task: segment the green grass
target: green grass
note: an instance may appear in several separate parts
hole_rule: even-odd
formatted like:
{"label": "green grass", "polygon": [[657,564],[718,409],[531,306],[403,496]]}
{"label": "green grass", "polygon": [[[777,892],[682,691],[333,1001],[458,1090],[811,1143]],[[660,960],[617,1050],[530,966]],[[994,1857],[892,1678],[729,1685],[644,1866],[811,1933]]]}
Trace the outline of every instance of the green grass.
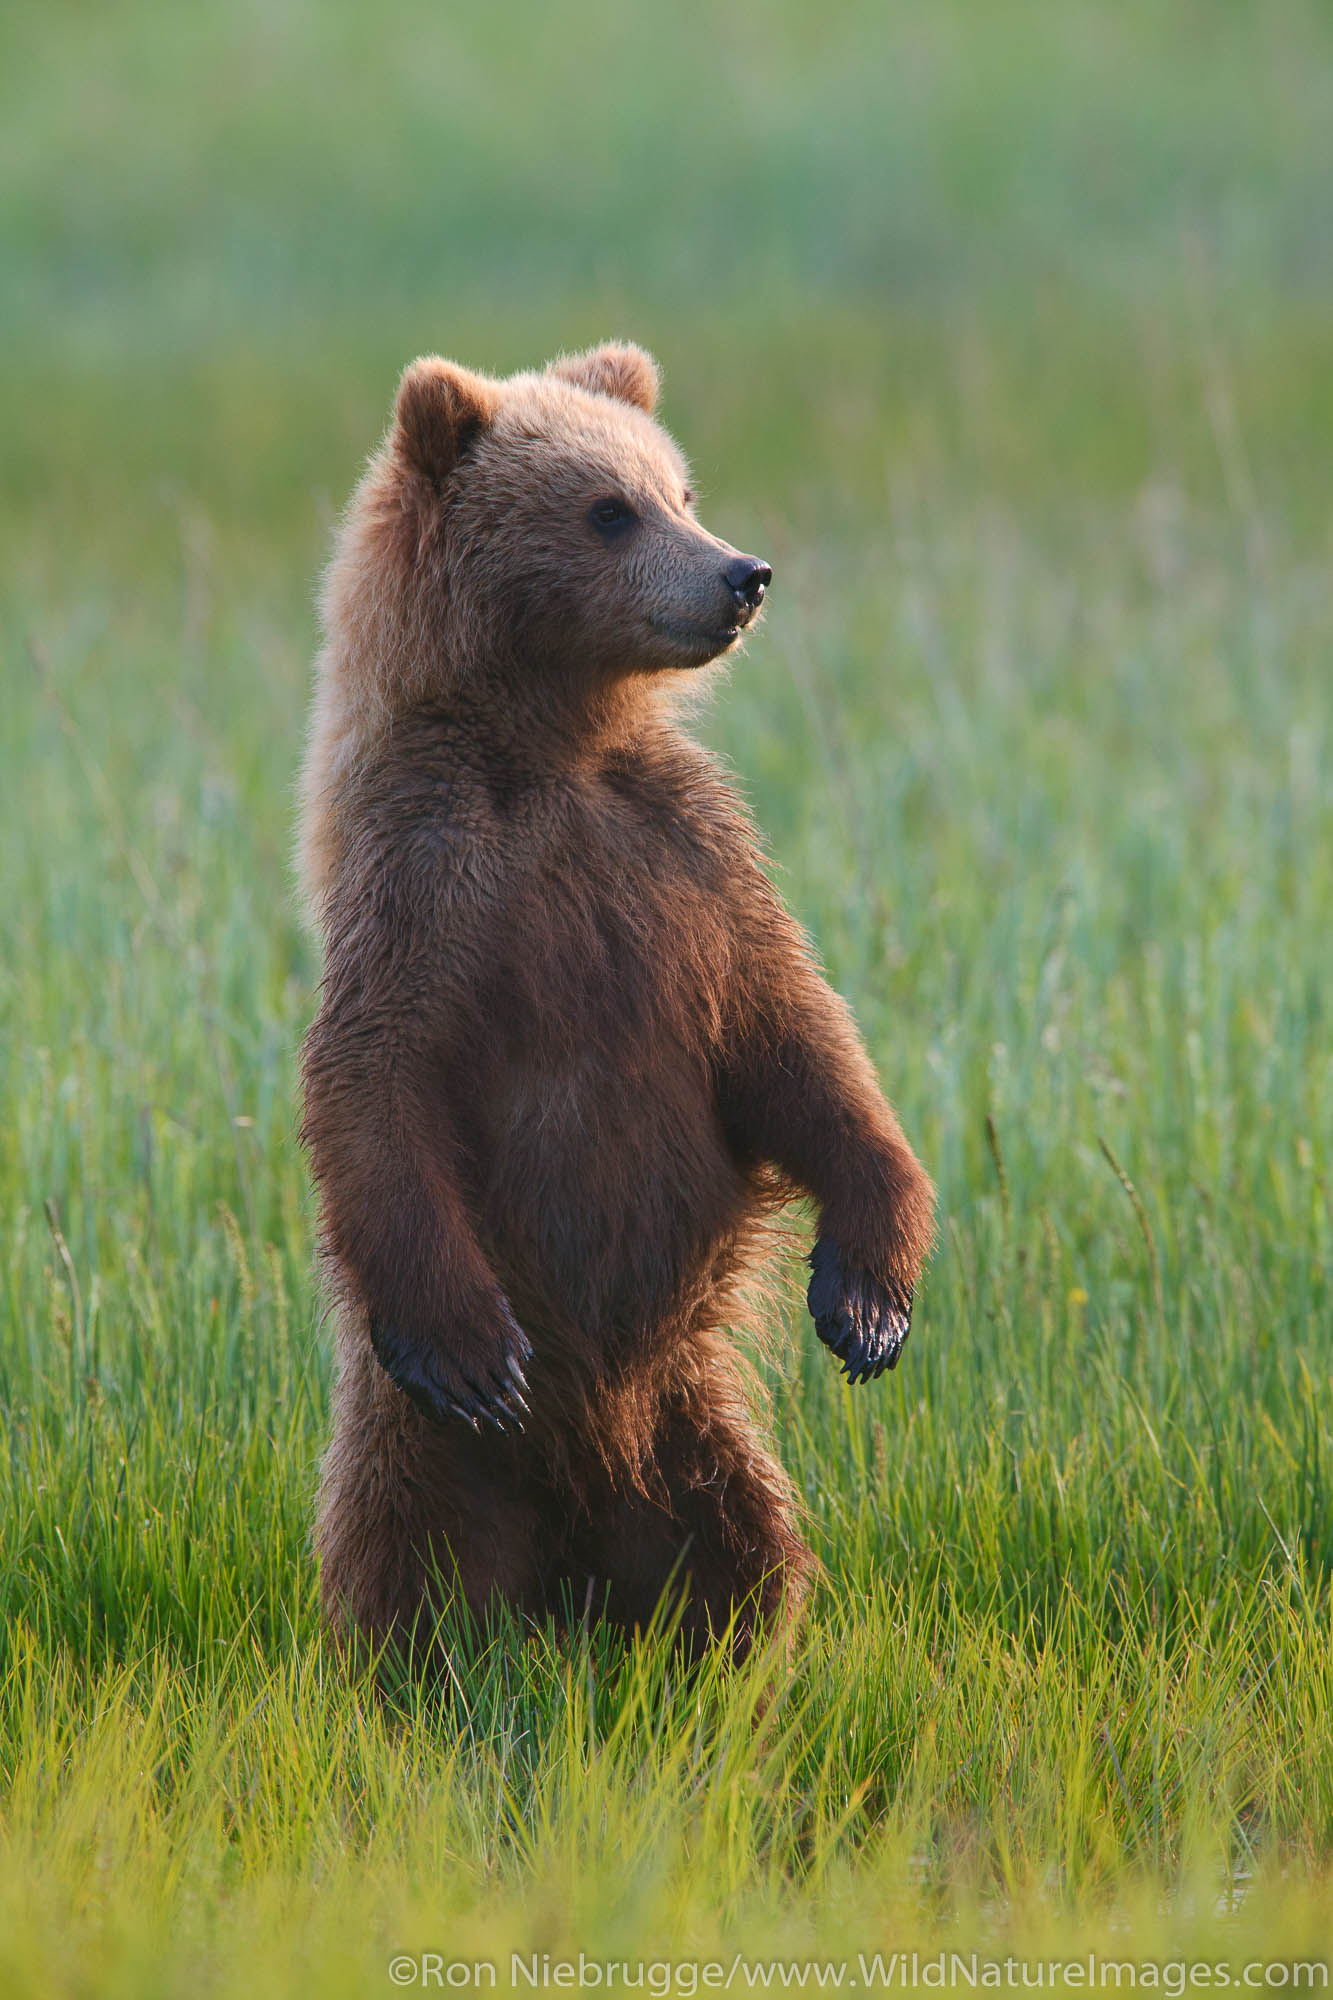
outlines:
{"label": "green grass", "polygon": [[[908,1949],[1229,1959],[1322,1956],[1333,1906],[1333,1052],[1327,996],[1332,925],[1333,153],[1327,12],[1297,5],[611,7],[155,9],[139,4],[34,8],[8,25],[0,151],[0,302],[5,310],[0,889],[0,1480],[0,1990],[17,1995],[380,1993],[394,1950],[499,1962],[516,1950],[635,1959],[838,1958]],[[499,369],[614,331],[654,346],[715,527],[775,561],[771,614],[702,726],[741,774],[782,871],[942,1192],[942,1239],[903,1366],[873,1390],[846,1393],[798,1314],[772,1378],[776,1424],[826,1571],[795,1659],[682,1681],[659,1637],[629,1653],[501,1631],[463,1683],[439,1695],[351,1682],[322,1646],[307,1535],[329,1378],[311,1275],[313,1210],[294,1134],[294,1060],[318,973],[295,916],[287,863],[319,560],[405,357],[433,346]]]}

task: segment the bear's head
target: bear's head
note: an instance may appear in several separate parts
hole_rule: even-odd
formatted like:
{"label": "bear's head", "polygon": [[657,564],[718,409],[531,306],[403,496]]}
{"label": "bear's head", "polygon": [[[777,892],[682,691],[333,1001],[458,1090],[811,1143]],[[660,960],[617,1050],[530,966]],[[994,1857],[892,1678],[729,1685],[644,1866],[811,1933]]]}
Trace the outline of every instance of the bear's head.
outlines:
{"label": "bear's head", "polygon": [[406,560],[405,587],[413,598],[413,625],[423,638],[433,633],[457,674],[488,664],[525,675],[603,684],[633,675],[699,667],[730,650],[755,619],[771,576],[768,565],[708,533],[695,518],[688,468],[675,442],[654,419],[660,375],[652,357],[633,345],[607,345],[504,380],[491,379],[434,356],[410,364],[399,387],[393,424],[379,463],[378,519],[393,519]]}

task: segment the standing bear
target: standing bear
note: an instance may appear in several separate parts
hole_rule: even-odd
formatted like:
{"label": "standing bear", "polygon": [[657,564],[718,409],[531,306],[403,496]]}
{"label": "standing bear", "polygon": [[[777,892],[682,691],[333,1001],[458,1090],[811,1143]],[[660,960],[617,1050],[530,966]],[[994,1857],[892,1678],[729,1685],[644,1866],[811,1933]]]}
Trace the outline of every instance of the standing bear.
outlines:
{"label": "standing bear", "polygon": [[595,1614],[633,1630],[674,1590],[690,1651],[729,1631],[736,1652],[797,1609],[814,1565],[799,1535],[794,1493],[751,1418],[743,1369],[728,1340],[779,1206],[798,1190],[819,1205],[809,1298],[818,1333],[857,1383],[896,1364],[932,1231],[933,1191],[882,1094],[851,1019],[768,881],[752,827],[718,764],[681,731],[673,711],[701,668],[733,650],[763,603],[771,571],[698,525],[683,455],[653,418],[659,374],[649,355],[630,345],[605,347],[500,381],[427,357],[404,373],[392,424],[343,521],[323,597],[324,638],[302,794],[299,864],[326,952],[320,1005],[303,1050],[304,1118],[338,1325],[334,1433],[324,1461],[316,1537],[327,1616],[342,1636],[428,1644],[441,1600],[455,1594],[477,1616],[497,1597],[535,1617]]}

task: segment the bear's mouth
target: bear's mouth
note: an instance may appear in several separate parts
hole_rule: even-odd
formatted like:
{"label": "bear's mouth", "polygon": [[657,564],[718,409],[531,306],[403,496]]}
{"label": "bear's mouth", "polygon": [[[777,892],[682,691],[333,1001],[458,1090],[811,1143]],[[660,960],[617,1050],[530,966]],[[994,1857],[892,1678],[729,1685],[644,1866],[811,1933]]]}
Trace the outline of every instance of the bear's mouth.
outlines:
{"label": "bear's mouth", "polygon": [[665,618],[655,618],[651,621],[653,630],[674,643],[698,653],[704,658],[712,658],[732,645],[741,637],[748,623],[748,619],[710,630],[684,621]]}

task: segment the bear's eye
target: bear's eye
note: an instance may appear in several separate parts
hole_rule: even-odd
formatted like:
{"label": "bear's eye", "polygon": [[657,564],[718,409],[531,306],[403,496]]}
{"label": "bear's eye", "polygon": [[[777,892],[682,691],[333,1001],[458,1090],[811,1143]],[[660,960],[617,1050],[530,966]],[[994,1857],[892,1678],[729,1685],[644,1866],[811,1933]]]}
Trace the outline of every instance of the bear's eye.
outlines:
{"label": "bear's eye", "polygon": [[627,503],[621,499],[609,496],[594,504],[590,510],[589,519],[599,530],[612,532],[625,529],[635,521],[636,517]]}

